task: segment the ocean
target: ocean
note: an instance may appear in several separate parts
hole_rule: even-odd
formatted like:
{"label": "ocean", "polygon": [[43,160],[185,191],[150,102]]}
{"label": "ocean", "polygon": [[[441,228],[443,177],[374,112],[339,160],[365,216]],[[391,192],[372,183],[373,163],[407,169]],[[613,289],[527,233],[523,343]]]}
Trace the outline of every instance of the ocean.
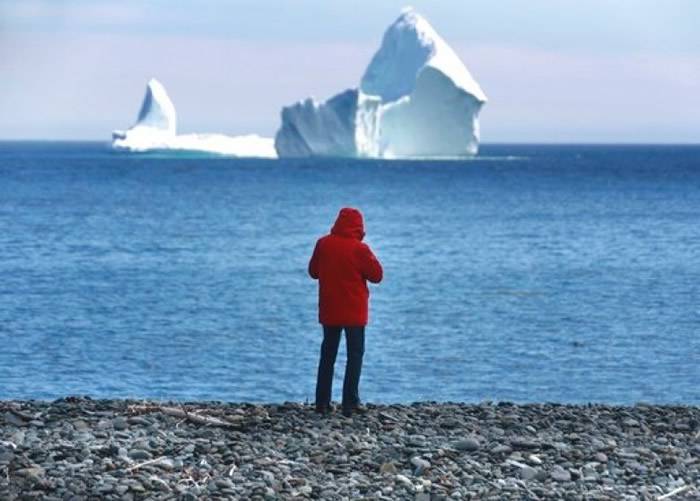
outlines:
{"label": "ocean", "polygon": [[[656,403],[700,404],[700,146],[484,145],[476,159],[456,161],[391,161],[328,159],[259,160],[115,153],[104,143],[1,142],[0,147],[0,399],[52,399],[68,395],[252,402],[313,401],[321,331],[317,321],[317,285],[305,272],[316,239],[328,231],[340,207],[355,206],[365,214],[367,241],[385,267],[384,283],[371,287],[371,304],[360,396],[367,402],[453,401]],[[335,397],[339,400],[345,358],[343,346],[336,366]]]}

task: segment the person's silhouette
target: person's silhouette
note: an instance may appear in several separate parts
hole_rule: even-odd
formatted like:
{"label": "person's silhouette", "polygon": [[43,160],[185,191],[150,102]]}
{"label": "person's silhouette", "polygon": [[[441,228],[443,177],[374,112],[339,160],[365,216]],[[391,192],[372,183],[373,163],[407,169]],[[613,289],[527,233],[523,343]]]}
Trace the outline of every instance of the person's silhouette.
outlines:
{"label": "person's silhouette", "polygon": [[318,413],[330,412],[333,373],[341,334],[345,329],[347,352],[347,361],[344,380],[342,402],[343,414],[349,417],[353,412],[360,410],[359,384],[364,350],[365,328],[368,321],[368,306],[369,292],[366,282],[379,283],[383,277],[382,266],[368,246],[362,242],[365,235],[362,215],[359,210],[352,208],[342,208],[330,233],[317,241],[308,268],[309,276],[319,280],[319,321],[323,327],[323,339],[318,370],[315,405]]}

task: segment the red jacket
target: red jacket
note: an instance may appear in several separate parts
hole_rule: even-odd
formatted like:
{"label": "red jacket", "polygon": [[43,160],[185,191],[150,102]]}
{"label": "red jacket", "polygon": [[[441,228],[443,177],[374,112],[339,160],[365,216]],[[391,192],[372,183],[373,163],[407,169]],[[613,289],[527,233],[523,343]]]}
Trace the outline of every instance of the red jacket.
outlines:
{"label": "red jacket", "polygon": [[367,245],[361,242],[365,235],[362,214],[356,208],[342,208],[331,232],[317,241],[308,269],[309,275],[313,278],[319,280],[319,322],[324,325],[333,326],[365,326],[368,321],[368,306],[369,292],[366,282],[379,283],[383,276],[382,266]]}

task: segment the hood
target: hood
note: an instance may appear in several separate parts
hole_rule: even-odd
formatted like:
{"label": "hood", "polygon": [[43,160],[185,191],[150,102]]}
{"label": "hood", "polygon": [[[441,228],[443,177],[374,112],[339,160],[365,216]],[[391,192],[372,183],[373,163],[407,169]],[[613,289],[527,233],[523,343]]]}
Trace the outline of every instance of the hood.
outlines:
{"label": "hood", "polygon": [[364,238],[365,234],[364,230],[363,217],[360,211],[354,208],[342,208],[339,213],[334,225],[331,230],[331,234],[348,238],[354,238],[361,240]]}

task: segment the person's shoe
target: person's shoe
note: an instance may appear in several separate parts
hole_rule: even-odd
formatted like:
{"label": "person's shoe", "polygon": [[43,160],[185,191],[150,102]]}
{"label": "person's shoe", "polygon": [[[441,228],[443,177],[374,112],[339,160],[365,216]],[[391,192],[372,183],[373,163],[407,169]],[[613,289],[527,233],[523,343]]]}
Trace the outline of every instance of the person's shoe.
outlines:
{"label": "person's shoe", "polygon": [[367,408],[364,406],[360,404],[357,405],[352,407],[346,408],[345,406],[342,411],[343,416],[348,417],[352,417],[353,414],[358,414],[362,415],[367,413]]}
{"label": "person's shoe", "polygon": [[332,413],[333,411],[332,407],[329,405],[316,405],[315,410],[316,413],[323,415],[328,415]]}
{"label": "person's shoe", "polygon": [[366,414],[368,411],[367,407],[361,404],[359,404],[353,408],[353,412],[359,414]]}

